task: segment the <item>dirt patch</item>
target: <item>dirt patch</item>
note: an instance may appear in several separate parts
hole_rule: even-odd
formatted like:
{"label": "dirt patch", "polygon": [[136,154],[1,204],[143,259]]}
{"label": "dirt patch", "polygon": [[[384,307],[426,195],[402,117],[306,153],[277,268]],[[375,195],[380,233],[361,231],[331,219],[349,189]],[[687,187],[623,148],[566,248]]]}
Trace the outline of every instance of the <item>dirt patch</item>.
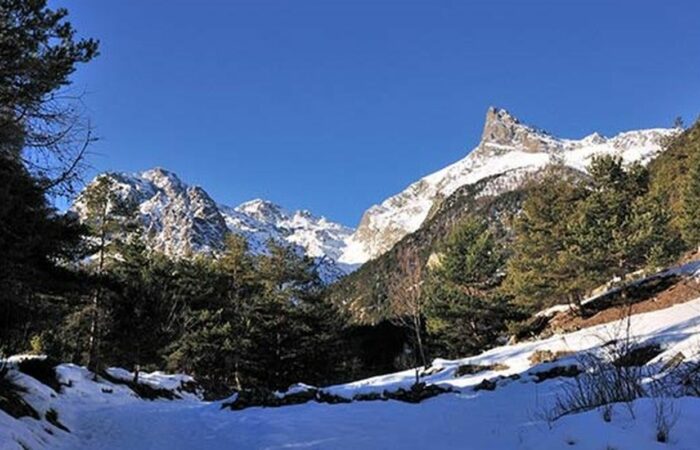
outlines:
{"label": "dirt patch", "polygon": [[553,362],[572,354],[571,351],[562,350],[553,352],[553,351],[546,349],[538,349],[531,354],[528,359],[533,365],[544,363]]}
{"label": "dirt patch", "polygon": [[467,375],[473,375],[481,372],[488,371],[500,371],[509,369],[509,366],[501,363],[494,364],[485,365],[471,364],[466,364],[458,366],[454,374],[454,377],[457,378]]}
{"label": "dirt patch", "polygon": [[[651,290],[647,291],[646,298],[639,289],[636,294],[632,291],[627,292],[636,303],[629,306],[622,304],[617,304],[612,300],[600,302],[604,305],[608,305],[607,309],[593,310],[591,305],[588,316],[579,316],[570,312],[560,313],[553,318],[544,333],[565,333],[619,320],[627,315],[630,308],[632,314],[636,314],[660,310],[695,299],[700,296],[700,284],[695,279],[686,277],[682,278],[670,277],[661,281],[653,286],[649,286]],[[603,308],[600,304],[595,309]]]}

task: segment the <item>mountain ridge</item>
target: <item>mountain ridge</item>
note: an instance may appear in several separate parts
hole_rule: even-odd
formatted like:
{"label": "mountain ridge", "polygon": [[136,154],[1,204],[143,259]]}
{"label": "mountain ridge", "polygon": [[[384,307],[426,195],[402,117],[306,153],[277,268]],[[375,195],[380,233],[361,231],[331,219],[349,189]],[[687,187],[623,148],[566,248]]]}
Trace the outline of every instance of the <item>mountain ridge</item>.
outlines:
{"label": "mountain ridge", "polygon": [[[109,176],[118,194],[137,203],[146,234],[155,249],[171,255],[180,257],[195,253],[214,253],[222,250],[225,233],[231,231],[245,236],[253,252],[264,252],[268,240],[291,245],[318,261],[320,270],[327,281],[332,282],[353,271],[362,264],[385,253],[404,237],[420,228],[439,204],[459,188],[493,176],[508,173],[512,174],[491,185],[489,194],[493,195],[517,188],[529,173],[536,172],[551,162],[557,162],[584,172],[592,156],[600,154],[617,154],[627,162],[637,161],[648,162],[662,147],[664,140],[678,133],[678,129],[656,128],[627,131],[608,138],[596,132],[579,139],[559,138],[541,129],[524,123],[505,109],[492,107],[487,110],[480,142],[461,159],[412,183],[402,191],[368,208],[355,229],[313,214],[307,210],[290,211],[268,200],[254,198],[235,207],[215,202],[203,188],[185,183],[175,173],[159,167],[134,174],[111,172],[97,176]],[[80,214],[80,197],[73,208]]]}
{"label": "mountain ridge", "polygon": [[665,139],[678,133],[678,129],[655,128],[622,132],[608,138],[596,132],[577,140],[558,138],[540,129],[526,125],[505,109],[490,107],[487,111],[481,141],[465,157],[446,167],[423,177],[408,186],[402,191],[367,209],[354,233],[347,242],[347,248],[340,261],[351,264],[361,264],[386,252],[404,236],[417,230],[425,220],[436,201],[447,197],[461,186],[477,182],[490,176],[516,169],[537,171],[551,162],[561,162],[568,166],[584,171],[592,156],[605,153],[619,155],[627,162],[638,161],[647,162],[660,150]]}
{"label": "mountain ridge", "polygon": [[87,213],[84,196],[100,178],[107,178],[113,193],[136,207],[145,238],[151,248],[174,257],[185,257],[197,253],[215,254],[224,250],[224,240],[227,233],[232,232],[245,237],[253,254],[266,253],[268,241],[290,245],[302,253],[316,260],[316,266],[322,279],[326,282],[333,282],[353,268],[347,265],[335,264],[351,229],[305,210],[291,212],[270,201],[255,199],[234,207],[215,202],[203,188],[185,183],[173,172],[157,167],[137,173],[107,172],[95,177],[78,197],[71,209],[84,219]]}

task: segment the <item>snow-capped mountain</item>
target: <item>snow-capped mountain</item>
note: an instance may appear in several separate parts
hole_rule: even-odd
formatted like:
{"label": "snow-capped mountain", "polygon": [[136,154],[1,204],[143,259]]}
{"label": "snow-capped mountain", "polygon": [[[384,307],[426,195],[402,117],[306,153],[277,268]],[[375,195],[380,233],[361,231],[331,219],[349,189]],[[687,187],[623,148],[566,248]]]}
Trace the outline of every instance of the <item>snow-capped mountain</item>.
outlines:
{"label": "snow-capped mountain", "polygon": [[[593,155],[616,154],[628,162],[637,161],[646,162],[660,150],[664,139],[676,133],[678,129],[659,128],[625,132],[610,138],[594,133],[581,139],[562,139],[524,124],[504,109],[488,108],[481,141],[466,157],[445,168],[418,180],[399,193],[368,209],[355,230],[302,210],[290,212],[268,201],[256,199],[234,207],[216,203],[202,188],[185,184],[174,173],[158,168],[137,174],[107,173],[114,190],[137,204],[147,237],[155,249],[174,256],[186,256],[193,253],[218,251],[222,248],[224,236],[229,231],[244,235],[255,253],[263,251],[268,240],[290,243],[318,261],[323,278],[332,281],[387,251],[402,238],[420,227],[437,201],[447,197],[460,187],[497,175],[504,175],[489,189],[504,192],[516,188],[532,173],[555,161],[583,171]],[[73,207],[80,215],[82,206],[80,198]]]}
{"label": "snow-capped mountain", "polygon": [[[624,132],[610,138],[595,133],[578,140],[557,138],[543,131],[524,124],[505,110],[491,107],[488,111],[480,143],[463,159],[441,170],[422,178],[409,186],[403,191],[370,208],[365,212],[357,229],[347,242],[347,247],[338,261],[349,264],[361,264],[384,253],[403,237],[419,228],[436,201],[448,196],[461,186],[474,183],[487,177],[516,170],[520,174],[536,171],[554,160],[584,171],[592,156],[602,154],[618,154],[627,162],[637,161],[648,162],[661,148],[664,138],[677,133],[677,129],[652,129]],[[515,185],[502,184],[499,189],[506,191],[515,187],[524,176],[510,178]]]}
{"label": "snow-capped mountain", "polygon": [[[335,280],[350,270],[350,266],[336,263],[345,246],[345,242],[352,233],[352,229],[316,216],[305,210],[290,212],[271,202],[259,199],[250,201],[235,207],[218,204],[200,187],[187,185],[175,174],[160,167],[137,174],[111,173],[101,174],[87,186],[85,192],[89,191],[99,177],[107,177],[111,191],[137,207],[145,236],[152,248],[175,257],[183,257],[198,253],[214,253],[223,249],[225,234],[230,231],[245,236],[249,243],[251,251],[258,254],[265,251],[268,240],[290,244],[307,255],[316,259],[321,277],[328,282]],[[85,218],[86,208],[83,193],[71,208],[80,216]]]}

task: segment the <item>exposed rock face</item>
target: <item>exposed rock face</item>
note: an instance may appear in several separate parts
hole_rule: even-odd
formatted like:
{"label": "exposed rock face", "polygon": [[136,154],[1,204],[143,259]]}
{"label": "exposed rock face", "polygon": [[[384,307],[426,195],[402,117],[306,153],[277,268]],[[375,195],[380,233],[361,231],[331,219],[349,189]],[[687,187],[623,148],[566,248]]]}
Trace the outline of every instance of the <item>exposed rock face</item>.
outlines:
{"label": "exposed rock face", "polygon": [[[253,200],[234,208],[218,204],[200,187],[187,185],[173,173],[158,167],[138,174],[107,173],[97,176],[107,178],[114,193],[136,207],[144,235],[149,245],[155,250],[174,257],[187,257],[197,253],[214,254],[222,250],[225,236],[229,231],[245,236],[253,253],[266,252],[266,245],[269,240],[294,247],[311,257],[316,258],[320,276],[329,283],[345,274],[351,267],[336,263],[344,248],[346,239],[353,233],[352,229],[313,215],[307,211],[289,212],[269,201]],[[82,193],[71,208],[81,217],[85,217],[86,207]],[[85,188],[87,192],[93,185],[94,181]]]}
{"label": "exposed rock face", "polygon": [[487,111],[481,142],[475,152],[491,151],[494,155],[515,147],[530,153],[559,151],[561,147],[558,141],[551,138],[546,132],[521,124],[518,119],[505,110],[490,107]]}
{"label": "exposed rock face", "polygon": [[[488,108],[481,141],[465,158],[408,186],[405,190],[368,209],[364,214],[356,231],[350,238],[340,261],[351,264],[361,264],[386,252],[403,237],[419,228],[437,202],[449,196],[459,187],[477,182],[482,179],[518,169],[518,176],[512,176],[502,180],[493,188],[506,192],[519,186],[527,173],[539,170],[550,162],[557,161],[579,170],[585,170],[592,156],[600,154],[613,154],[621,156],[626,162],[637,161],[646,162],[660,150],[663,139],[676,133],[678,129],[653,129],[625,132],[611,138],[595,133],[578,140],[562,139],[522,123],[506,110],[493,108]],[[491,195],[498,193],[492,190]]]}

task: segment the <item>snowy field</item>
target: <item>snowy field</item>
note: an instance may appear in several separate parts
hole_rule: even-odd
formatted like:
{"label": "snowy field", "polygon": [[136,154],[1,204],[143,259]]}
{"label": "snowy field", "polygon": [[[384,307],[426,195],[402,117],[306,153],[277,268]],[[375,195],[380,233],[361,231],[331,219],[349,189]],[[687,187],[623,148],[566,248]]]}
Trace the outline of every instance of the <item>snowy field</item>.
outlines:
{"label": "snowy field", "polygon": [[[700,449],[700,399],[688,397],[672,400],[679,417],[666,445],[655,441],[654,401],[642,398],[634,403],[634,418],[622,404],[614,408],[612,422],[604,422],[600,410],[571,415],[550,423],[543,418],[567,379],[558,378],[536,383],[532,373],[573,362],[575,354],[558,361],[533,367],[529,358],[535,350],[581,351],[595,347],[620,334],[625,324],[612,323],[538,341],[500,347],[474,357],[456,361],[436,360],[432,370],[437,372],[423,378],[425,382],[453,388],[457,391],[412,404],[392,400],[356,402],[334,405],[312,402],[300,405],[272,408],[255,407],[237,411],[221,408],[221,402],[203,402],[194,394],[179,392],[183,399],[146,401],[138,398],[126,386],[94,381],[85,369],[70,365],[61,365],[58,369],[61,382],[71,384],[60,395],[29,377],[15,372],[15,381],[28,389],[28,402],[43,415],[51,407],[58,412],[60,421],[73,432],[67,433],[43,421],[26,418],[17,420],[0,411],[0,449],[52,449],[75,450],[126,449],[130,450],[223,449],[540,449]],[[662,362],[682,351],[686,356],[695,355],[700,347],[700,298],[668,309],[633,316],[630,331],[642,343],[659,342],[664,351],[649,364]],[[323,389],[328,392],[350,398],[357,393],[378,392],[410,386],[414,380],[414,371],[407,371]],[[156,373],[142,377],[144,382],[176,391],[189,378]],[[463,364],[497,364],[501,370],[456,377],[454,372]],[[473,387],[486,379],[493,379],[502,375],[494,391],[475,391]],[[112,370],[114,377],[130,377],[127,372]]]}

